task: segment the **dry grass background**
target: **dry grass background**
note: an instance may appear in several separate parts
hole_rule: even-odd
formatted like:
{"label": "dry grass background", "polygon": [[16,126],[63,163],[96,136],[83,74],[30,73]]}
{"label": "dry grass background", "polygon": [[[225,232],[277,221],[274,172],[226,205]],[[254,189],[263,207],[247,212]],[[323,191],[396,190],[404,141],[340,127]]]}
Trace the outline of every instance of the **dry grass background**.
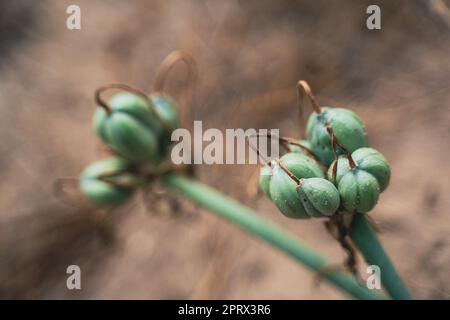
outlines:
{"label": "dry grass background", "polygon": [[[302,78],[311,82],[320,103],[353,108],[366,123],[372,145],[383,152],[392,165],[392,182],[372,214],[383,230],[381,238],[416,298],[450,299],[449,137],[450,59],[450,33],[445,21],[431,10],[426,1],[375,1],[382,9],[382,31],[370,31],[365,28],[365,8],[374,1],[201,1],[61,1],[1,1],[0,9],[0,175],[0,298],[127,298],[340,299],[345,297],[330,285],[312,286],[313,274],[271,248],[181,199],[181,209],[174,215],[163,205],[147,200],[150,210],[143,203],[140,195],[105,221],[85,206],[69,207],[54,198],[52,182],[60,176],[76,175],[89,163],[103,156],[91,127],[91,118],[94,108],[93,93],[96,87],[116,80],[149,89],[159,63],[172,49],[181,49],[193,55],[199,65],[200,79],[195,94],[195,118],[204,121],[204,127],[231,128],[280,128],[283,135],[298,136],[295,83]],[[259,210],[261,214],[281,224],[338,264],[345,256],[318,221],[294,223],[282,217],[267,199],[247,197],[246,185],[256,166],[202,166],[197,169],[199,179]],[[65,286],[65,267],[76,263],[82,267],[82,291],[68,291]],[[82,31],[70,31],[65,28],[66,6],[76,2],[82,9]],[[171,77],[169,91],[176,95],[184,72],[180,67]]]}

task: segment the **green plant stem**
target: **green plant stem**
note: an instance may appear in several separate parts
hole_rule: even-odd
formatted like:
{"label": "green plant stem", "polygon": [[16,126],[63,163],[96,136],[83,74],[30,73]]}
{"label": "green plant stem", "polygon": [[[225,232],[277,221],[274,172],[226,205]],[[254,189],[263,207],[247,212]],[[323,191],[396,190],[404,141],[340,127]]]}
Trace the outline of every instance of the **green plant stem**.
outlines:
{"label": "green plant stem", "polygon": [[367,220],[365,214],[356,213],[352,223],[350,236],[363,255],[366,261],[370,265],[376,265],[380,268],[381,278],[381,282],[386,290],[393,299],[404,300],[412,299],[412,297],[383,248],[377,236]]}
{"label": "green plant stem", "polygon": [[[238,226],[253,235],[261,239],[287,254],[313,271],[318,272],[330,266],[330,262],[320,256],[311,249],[306,246],[297,238],[281,229],[277,226],[263,218],[255,212],[236,201],[212,188],[202,184],[196,181],[174,173],[166,176],[165,181],[168,186],[178,191],[188,198],[219,216]],[[367,289],[364,285],[360,284],[354,277],[348,274],[336,271],[325,274],[324,278],[349,295],[359,299],[386,299],[386,297],[378,292]]]}

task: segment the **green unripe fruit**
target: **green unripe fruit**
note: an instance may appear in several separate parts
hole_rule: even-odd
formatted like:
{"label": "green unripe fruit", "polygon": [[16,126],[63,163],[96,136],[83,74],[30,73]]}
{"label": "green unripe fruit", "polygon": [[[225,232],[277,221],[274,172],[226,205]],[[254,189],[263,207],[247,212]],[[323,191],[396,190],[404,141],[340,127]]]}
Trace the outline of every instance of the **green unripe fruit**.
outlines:
{"label": "green unripe fruit", "polygon": [[[324,174],[321,169],[317,162],[309,157],[301,153],[287,153],[280,158],[280,162],[299,179],[306,178],[318,177],[323,178]],[[270,198],[270,181],[273,175],[273,170],[276,166],[276,162],[272,161],[271,166],[265,165],[262,169],[261,167],[259,184],[265,195]]]}
{"label": "green unripe fruit", "polygon": [[112,112],[108,113],[104,108],[99,108],[94,115],[94,128],[99,137],[115,151],[123,157],[133,162],[148,162],[158,163],[162,158],[159,139],[163,131],[163,126],[149,108],[154,108],[145,99],[135,94],[127,92],[123,92],[113,96],[109,104]]}
{"label": "green unripe fruit", "polygon": [[[291,144],[290,143],[289,148],[290,152],[306,154],[308,154],[305,150],[305,149],[297,145]],[[312,151],[310,142],[306,140],[299,140],[298,142],[299,144],[307,149]]]}
{"label": "green unripe fruit", "polygon": [[[312,217],[308,213],[297,190],[298,186],[296,181],[287,174],[276,162],[272,162],[270,167],[268,164],[261,169],[260,178],[260,186],[265,194],[272,200],[280,211],[286,216],[290,218],[305,219]],[[301,153],[288,153],[280,158],[280,163],[298,179],[310,178],[323,178],[324,174],[316,161]],[[305,194],[315,194],[310,187],[310,183],[307,182]],[[309,179],[303,180],[308,181]]]}
{"label": "green unripe fruit", "polygon": [[163,123],[167,126],[172,130],[177,129],[180,125],[180,121],[179,117],[177,104],[170,96],[163,94],[155,93],[150,96],[152,102],[153,102],[155,112],[156,111]]}
{"label": "green unripe fruit", "polygon": [[342,199],[342,203],[345,209],[350,212],[359,212],[364,213],[368,212],[374,208],[378,200],[380,191],[379,184],[373,176],[361,170],[356,169],[355,171],[350,172],[343,177],[338,185],[339,192]]}
{"label": "green unripe fruit", "polygon": [[[372,148],[360,148],[352,153],[352,157],[356,164],[358,168],[365,171],[374,176],[379,184],[381,193],[385,190],[389,184],[391,173],[390,167],[385,157],[378,151]],[[343,174],[346,171],[342,171]]]}
{"label": "green unripe fruit", "polygon": [[328,180],[321,178],[309,178],[301,180],[301,185],[297,189],[300,198],[305,211],[312,217],[321,217],[334,215],[337,211],[340,205],[340,198],[339,193],[335,186]]}
{"label": "green unripe fruit", "polygon": [[332,183],[325,179],[321,178],[312,178],[300,179],[300,186],[278,165],[274,168],[272,177],[269,186],[270,197],[282,214],[290,218],[301,219],[307,219],[313,217],[321,217],[332,216],[338,210],[340,203],[340,198],[339,193]]}
{"label": "green unripe fruit", "polygon": [[106,160],[100,161],[90,165],[82,172],[80,179],[80,187],[83,194],[91,201],[97,205],[102,206],[111,207],[119,205],[123,203],[129,199],[133,193],[135,187],[141,183],[140,178],[126,171],[130,169],[130,165],[117,158],[112,158]]}
{"label": "green unripe fruit", "polygon": [[163,94],[155,93],[150,96],[154,106],[155,111],[164,125],[164,130],[159,139],[160,147],[160,152],[165,155],[171,143],[171,137],[172,131],[180,126],[180,121],[176,103],[170,96]]}
{"label": "green unripe fruit", "polygon": [[[379,198],[379,194],[387,188],[390,178],[390,168],[386,160],[383,155],[374,149],[370,148],[361,148],[351,154],[352,158],[355,163],[356,167],[352,169],[348,159],[342,156],[338,159],[337,166],[336,182],[339,190],[344,208],[350,212],[359,212],[364,213],[368,212],[374,208]],[[328,177],[331,181],[334,162],[328,172]]]}
{"label": "green unripe fruit", "polygon": [[301,153],[296,153],[290,152],[292,153],[287,153],[280,158],[280,162],[299,179],[306,178],[311,178],[315,177],[320,178],[324,178],[325,176],[322,170],[317,162],[313,159]]}
{"label": "green unripe fruit", "polygon": [[[331,140],[327,129],[327,125],[331,125],[338,140],[351,152],[368,145],[367,138],[367,134],[362,120],[353,112],[349,110],[341,108],[335,108],[323,107],[321,114],[313,113],[310,117],[307,124],[307,135],[311,145],[311,149],[321,162],[328,166],[332,163],[334,156]],[[343,154],[342,150],[338,148],[338,153]]]}
{"label": "green unripe fruit", "polygon": [[269,165],[265,165],[261,168],[260,173],[259,183],[261,188],[265,195],[270,198],[270,182],[272,174],[272,169]]}
{"label": "green unripe fruit", "polygon": [[270,180],[270,197],[281,213],[287,217],[297,219],[306,219],[310,218],[303,206],[300,198],[297,192],[297,183],[282,169],[277,165],[273,170],[273,174]]}

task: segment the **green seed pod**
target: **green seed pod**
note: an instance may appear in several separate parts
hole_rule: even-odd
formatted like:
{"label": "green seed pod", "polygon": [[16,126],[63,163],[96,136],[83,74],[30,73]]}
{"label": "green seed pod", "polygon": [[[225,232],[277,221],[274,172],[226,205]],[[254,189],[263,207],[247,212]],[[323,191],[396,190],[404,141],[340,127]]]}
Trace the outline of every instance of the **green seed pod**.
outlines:
{"label": "green seed pod", "polygon": [[[276,163],[272,162],[272,167],[267,165],[261,169],[260,180],[260,185],[265,194],[270,198],[284,215],[291,218],[305,219],[310,217],[306,211],[297,192],[297,183]],[[316,177],[323,178],[324,174],[316,161],[301,153],[287,153],[280,158],[280,163],[296,177],[299,179]]]}
{"label": "green seed pod", "polygon": [[84,195],[91,201],[97,205],[102,206],[111,207],[119,205],[123,203],[129,199],[137,186],[141,183],[141,179],[137,176],[129,172],[130,168],[129,164],[117,158],[111,158],[106,160],[100,161],[90,165],[82,172],[80,179],[80,188]]}
{"label": "green seed pod", "polygon": [[172,131],[180,126],[180,120],[178,112],[177,104],[170,96],[163,94],[155,93],[150,96],[156,112],[161,120],[164,124],[166,130],[164,130],[159,139],[160,147],[160,152],[165,155],[171,143],[171,137]]}
{"label": "green seed pod", "polygon": [[180,121],[178,111],[177,103],[169,96],[164,94],[154,93],[150,97],[153,103],[155,111],[157,112],[161,120],[172,130],[177,129],[180,125]]}
{"label": "green seed pod", "polygon": [[307,219],[313,217],[320,217],[331,216],[337,212],[340,204],[340,198],[339,193],[332,183],[325,179],[321,178],[311,178],[301,179],[299,186],[278,164],[273,170],[272,176],[270,180],[269,187],[270,197],[281,212],[286,216],[290,218],[301,219]]}
{"label": "green seed pod", "polygon": [[287,153],[280,158],[280,162],[299,179],[316,177],[319,178],[324,178],[325,176],[322,170],[317,162],[313,159],[301,153],[296,153],[290,152],[292,153]]}
{"label": "green seed pod", "polygon": [[[324,174],[321,169],[317,162],[313,159],[301,153],[287,153],[280,158],[280,162],[299,179],[306,178],[310,178],[315,177],[324,178]],[[273,174],[273,169],[276,165],[275,161],[272,161],[271,166],[267,165],[261,168],[260,175],[260,181],[259,179],[260,186],[266,196],[267,195],[270,199],[270,181]]]}
{"label": "green seed pod", "polygon": [[[290,152],[299,153],[308,154],[305,150],[305,149],[297,145],[291,144],[290,143],[289,148]],[[298,143],[302,146],[312,151],[310,142],[306,140],[299,140]]]}
{"label": "green seed pod", "polygon": [[334,215],[337,211],[340,205],[340,198],[339,193],[335,186],[328,180],[321,178],[310,178],[301,180],[301,185],[297,189],[298,194],[304,207],[306,212],[312,217],[321,217]]}
{"label": "green seed pod", "polygon": [[310,218],[303,206],[300,198],[297,192],[297,183],[282,169],[278,165],[274,167],[272,176],[270,180],[270,197],[281,213],[287,217],[297,219],[306,219]]}
{"label": "green seed pod", "polygon": [[376,150],[372,148],[360,148],[352,153],[352,157],[358,167],[374,176],[378,182],[380,187],[380,191],[383,192],[387,187],[389,183],[391,174],[390,166],[385,158],[381,153]]}
{"label": "green seed pod", "polygon": [[270,198],[270,182],[272,174],[272,169],[269,165],[265,165],[261,168],[260,173],[259,183],[261,188],[265,195]]}
{"label": "green seed pod", "polygon": [[359,212],[364,213],[368,212],[374,208],[378,200],[380,191],[379,184],[373,176],[358,169],[349,173],[343,177],[338,185],[338,189],[341,197],[344,208],[350,212]]}
{"label": "green seed pod", "polygon": [[[355,113],[347,109],[323,107],[321,114],[313,113],[310,117],[307,124],[307,135],[311,145],[311,149],[321,162],[328,166],[333,162],[334,156],[330,137],[327,129],[327,125],[331,125],[338,140],[351,152],[363,147],[368,147],[367,134],[363,122]],[[343,154],[342,150],[338,148],[338,153]]]}
{"label": "green seed pod", "polygon": [[163,131],[163,126],[149,108],[153,108],[146,100],[136,94],[128,92],[123,92],[113,96],[109,104],[111,109],[109,113],[103,108],[99,108],[95,113],[93,122],[95,130],[99,137],[115,151],[123,157],[133,162],[148,162],[158,163],[164,155],[161,155],[159,139]]}
{"label": "green seed pod", "polygon": [[[390,168],[386,160],[383,155],[374,149],[370,148],[361,148],[352,153],[351,156],[356,166],[353,170],[350,165],[349,161],[346,157],[342,156],[338,159],[337,166],[336,182],[339,190],[344,208],[350,212],[359,212],[364,213],[368,212],[374,208],[379,198],[379,194],[387,188],[390,178]],[[328,177],[331,181],[334,162],[328,172]]]}

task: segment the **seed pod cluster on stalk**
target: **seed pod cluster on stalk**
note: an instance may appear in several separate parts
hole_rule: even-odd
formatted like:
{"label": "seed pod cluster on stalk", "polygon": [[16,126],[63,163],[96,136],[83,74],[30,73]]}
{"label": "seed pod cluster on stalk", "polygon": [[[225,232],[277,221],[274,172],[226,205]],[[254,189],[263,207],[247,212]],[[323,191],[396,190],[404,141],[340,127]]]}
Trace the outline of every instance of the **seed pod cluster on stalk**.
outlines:
{"label": "seed pod cluster on stalk", "polygon": [[[109,148],[114,154],[113,158],[95,163],[87,167],[81,175],[79,182],[81,192],[92,202],[96,205],[104,207],[112,207],[120,205],[127,201],[136,189],[144,185],[156,176],[166,173],[171,169],[170,163],[167,159],[171,145],[171,134],[182,122],[180,109],[176,100],[164,91],[164,85],[169,72],[177,62],[185,62],[188,67],[188,81],[191,85],[195,82],[196,74],[196,66],[194,60],[189,56],[177,50],[168,55],[161,65],[154,82],[154,92],[148,94],[140,90],[125,84],[112,84],[101,87],[95,92],[95,97],[98,107],[93,118],[93,126],[96,134]],[[106,90],[121,90],[106,101],[103,96]],[[191,101],[184,101],[187,106]]]}
{"label": "seed pod cluster on stalk", "polygon": [[138,175],[133,172],[133,168],[127,163],[121,159],[113,156],[112,158],[96,162],[90,165],[81,173],[80,184],[81,189],[88,199],[97,204],[104,206],[115,206],[121,204],[129,199],[132,195],[136,187],[139,187],[143,183],[143,179]]}
{"label": "seed pod cluster on stalk", "polygon": [[[263,191],[284,215],[291,218],[330,217],[336,215],[341,210],[345,210],[351,214],[368,212],[374,208],[379,198],[379,194],[388,187],[390,176],[390,170],[389,165],[384,156],[377,150],[368,147],[367,133],[363,122],[353,111],[342,108],[321,107],[317,104],[309,86],[305,81],[300,81],[298,85],[299,93],[306,94],[309,98],[314,111],[309,118],[306,128],[306,139],[280,138],[280,142],[286,143],[289,152],[277,160],[273,160],[262,168],[260,174],[260,186]],[[304,112],[300,103],[300,114]]]}
{"label": "seed pod cluster on stalk", "polygon": [[[277,160],[272,161],[261,168],[260,177],[260,185],[263,191],[274,203],[283,215],[290,218],[299,219],[308,219],[314,217],[325,217],[333,215],[337,210],[340,204],[340,200],[338,191],[332,183],[325,179],[325,175],[321,167],[317,161],[304,153],[300,147],[297,152],[292,152],[287,153]],[[283,143],[296,145],[296,142],[284,139]]]}

